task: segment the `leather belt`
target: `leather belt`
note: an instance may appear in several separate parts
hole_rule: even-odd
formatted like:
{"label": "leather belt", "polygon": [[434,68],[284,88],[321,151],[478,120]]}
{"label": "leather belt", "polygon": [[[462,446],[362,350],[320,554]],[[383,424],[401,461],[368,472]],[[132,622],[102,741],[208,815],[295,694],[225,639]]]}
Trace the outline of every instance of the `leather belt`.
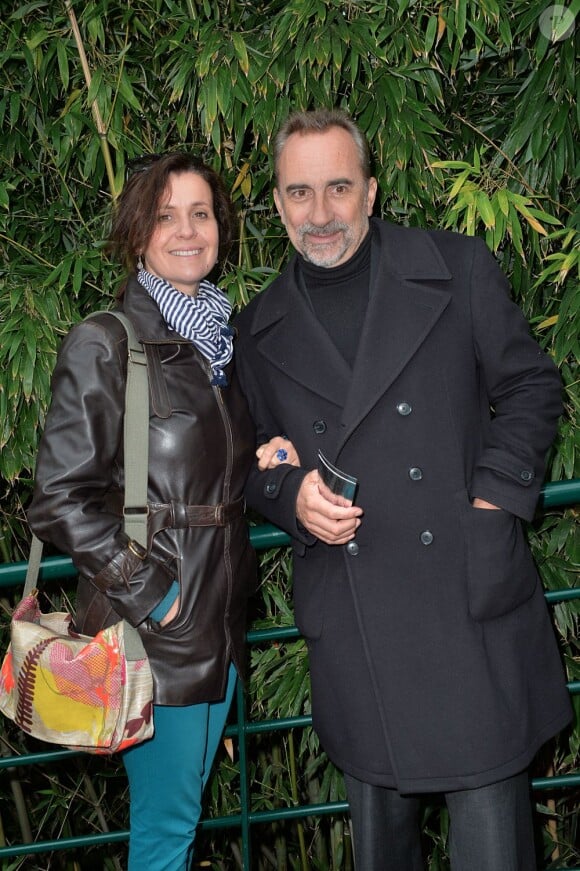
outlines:
{"label": "leather belt", "polygon": [[[160,503],[150,502],[147,507],[148,519],[148,551],[150,553],[154,536],[161,530],[170,528],[207,527],[224,527],[229,523],[243,516],[245,509],[245,499],[241,497],[230,503],[220,503],[212,505],[189,505],[175,500],[168,503]],[[105,503],[107,510],[122,517],[123,512],[123,494],[118,492],[108,494],[105,498]]]}
{"label": "leather belt", "polygon": [[191,527],[223,527],[234,520],[242,517],[245,509],[245,500],[241,497],[232,503],[220,503],[212,505],[188,505],[178,501],[172,501],[166,504],[156,503],[149,503],[149,520],[148,527],[150,539],[162,529],[171,528],[181,529]]}

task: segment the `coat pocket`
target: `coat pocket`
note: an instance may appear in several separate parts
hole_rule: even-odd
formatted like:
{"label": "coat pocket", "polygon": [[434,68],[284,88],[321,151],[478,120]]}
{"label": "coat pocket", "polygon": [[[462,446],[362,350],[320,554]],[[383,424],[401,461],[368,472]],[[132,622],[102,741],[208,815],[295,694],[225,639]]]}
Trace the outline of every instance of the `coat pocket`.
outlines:
{"label": "coat pocket", "polygon": [[538,582],[538,575],[519,519],[507,511],[475,508],[469,504],[464,507],[463,515],[467,560],[468,603],[470,615],[477,621],[492,619],[507,614],[526,602],[532,595]]}

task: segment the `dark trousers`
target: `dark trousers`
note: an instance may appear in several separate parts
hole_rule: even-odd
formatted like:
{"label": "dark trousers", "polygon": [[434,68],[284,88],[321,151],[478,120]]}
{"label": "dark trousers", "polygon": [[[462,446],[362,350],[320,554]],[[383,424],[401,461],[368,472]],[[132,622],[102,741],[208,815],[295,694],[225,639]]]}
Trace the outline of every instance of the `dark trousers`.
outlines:
{"label": "dark trousers", "polygon": [[[452,871],[536,871],[531,801],[527,771],[503,781],[479,788],[444,793],[450,819],[450,854]],[[416,796],[402,796],[395,790],[363,783],[345,773],[345,780],[351,813],[356,871],[425,871],[421,850],[419,819],[420,798]]]}

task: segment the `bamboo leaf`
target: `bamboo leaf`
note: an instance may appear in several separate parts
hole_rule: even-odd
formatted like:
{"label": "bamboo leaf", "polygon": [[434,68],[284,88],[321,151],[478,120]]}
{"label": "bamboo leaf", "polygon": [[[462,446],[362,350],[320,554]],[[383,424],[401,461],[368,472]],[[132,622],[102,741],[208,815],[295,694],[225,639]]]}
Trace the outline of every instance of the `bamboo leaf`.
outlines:
{"label": "bamboo leaf", "polygon": [[69,71],[68,56],[66,46],[64,42],[58,39],[56,46],[60,77],[64,90],[67,91],[69,84]]}
{"label": "bamboo leaf", "polygon": [[495,213],[492,205],[486,193],[480,190],[476,195],[476,204],[477,210],[487,229],[493,229],[495,226]]}
{"label": "bamboo leaf", "polygon": [[448,202],[453,201],[471,174],[472,168],[469,166],[461,172],[457,177],[450,190],[448,198]]}
{"label": "bamboo leaf", "polygon": [[243,71],[247,76],[250,66],[246,44],[241,34],[235,32],[231,35],[235,51]]}
{"label": "bamboo leaf", "polygon": [[496,197],[498,204],[499,208],[504,216],[507,217],[509,213],[509,207],[508,192],[504,189],[499,189],[496,193]]}
{"label": "bamboo leaf", "polygon": [[431,166],[435,168],[464,169],[471,170],[473,169],[472,165],[465,161],[455,160],[438,160],[432,162]]}
{"label": "bamboo leaf", "polygon": [[525,219],[532,228],[542,235],[547,235],[547,231],[532,214],[528,208],[523,203],[518,201],[514,201],[514,205],[515,207]]}
{"label": "bamboo leaf", "polygon": [[434,45],[437,36],[439,23],[437,15],[430,15],[425,35],[424,50],[426,58],[429,55]]}
{"label": "bamboo leaf", "polygon": [[537,329],[539,330],[543,330],[553,326],[557,324],[558,320],[558,315],[554,315],[550,317],[543,320],[538,324]]}
{"label": "bamboo leaf", "polygon": [[46,41],[50,38],[49,32],[42,28],[41,28],[28,39],[26,40],[26,44],[28,48],[31,52],[35,50],[40,45]]}
{"label": "bamboo leaf", "polygon": [[455,0],[455,25],[458,42],[462,41],[465,34],[467,21],[467,0]]}
{"label": "bamboo leaf", "polygon": [[133,87],[125,71],[123,71],[118,82],[119,92],[123,98],[124,101],[127,106],[132,108],[139,112],[143,111],[142,107],[140,102],[135,94]]}
{"label": "bamboo leaf", "polygon": [[103,83],[103,73],[102,69],[97,69],[92,76],[90,85],[88,91],[87,100],[90,106],[96,101]]}
{"label": "bamboo leaf", "polygon": [[523,246],[523,238],[520,224],[515,207],[510,203],[507,227],[515,249],[522,259],[525,260],[525,256]]}

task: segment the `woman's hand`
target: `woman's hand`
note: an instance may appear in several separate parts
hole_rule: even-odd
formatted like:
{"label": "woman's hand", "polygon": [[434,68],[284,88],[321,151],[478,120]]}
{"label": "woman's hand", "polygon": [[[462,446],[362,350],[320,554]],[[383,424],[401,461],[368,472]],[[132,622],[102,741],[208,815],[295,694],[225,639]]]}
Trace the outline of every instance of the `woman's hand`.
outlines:
{"label": "woman's hand", "polygon": [[300,459],[296,450],[291,441],[281,436],[277,436],[259,447],[256,452],[258,460],[258,467],[260,471],[272,468],[284,463],[296,466],[300,466]]}
{"label": "woman's hand", "polygon": [[161,620],[159,625],[163,627],[167,625],[176,617],[179,610],[180,600],[179,595],[174,602],[165,616]]}

